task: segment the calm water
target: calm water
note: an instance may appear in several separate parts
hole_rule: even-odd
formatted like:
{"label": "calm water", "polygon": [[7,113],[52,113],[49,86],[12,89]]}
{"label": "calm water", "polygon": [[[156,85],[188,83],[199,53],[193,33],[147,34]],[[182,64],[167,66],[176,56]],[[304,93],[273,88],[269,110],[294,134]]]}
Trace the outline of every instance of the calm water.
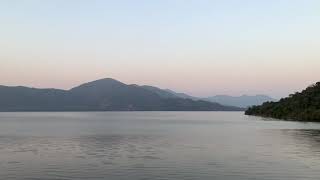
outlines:
{"label": "calm water", "polygon": [[0,113],[0,179],[78,179],[139,180],[191,179],[212,180],[297,180],[320,179],[320,124],[314,123],[303,123],[267,120],[262,118],[245,116],[242,112],[79,112],[61,113]]}

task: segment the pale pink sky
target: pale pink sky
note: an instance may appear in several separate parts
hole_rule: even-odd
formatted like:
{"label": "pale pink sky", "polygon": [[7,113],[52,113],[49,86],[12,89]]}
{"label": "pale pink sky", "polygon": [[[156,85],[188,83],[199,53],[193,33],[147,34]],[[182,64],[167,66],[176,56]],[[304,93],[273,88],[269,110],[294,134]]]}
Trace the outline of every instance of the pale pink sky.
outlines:
{"label": "pale pink sky", "polygon": [[122,1],[122,3],[99,1],[92,3],[88,1],[31,1],[26,2],[6,1],[0,3],[0,85],[20,85],[43,88],[49,87],[67,89],[85,82],[107,77],[113,78],[129,84],[146,84],[188,93],[197,96],[207,96],[219,94],[242,95],[266,94],[278,98],[300,90],[313,83],[320,80],[320,35],[320,1],[269,1],[265,2],[249,1],[205,1],[178,1],[140,2]]}

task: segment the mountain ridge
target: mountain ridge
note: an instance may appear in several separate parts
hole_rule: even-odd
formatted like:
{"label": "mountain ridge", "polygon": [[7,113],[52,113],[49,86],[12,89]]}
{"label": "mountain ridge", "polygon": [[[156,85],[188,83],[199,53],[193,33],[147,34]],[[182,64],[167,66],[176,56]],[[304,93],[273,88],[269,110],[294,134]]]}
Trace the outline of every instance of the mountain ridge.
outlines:
{"label": "mountain ridge", "polygon": [[188,94],[176,92],[172,90],[168,89],[162,89],[157,87],[151,86],[140,86],[155,92],[161,96],[166,97],[177,97],[186,99],[199,100],[210,101],[208,102],[218,103],[227,106],[234,106],[238,107],[245,108],[255,105],[260,105],[265,102],[271,101],[275,101],[277,100],[266,95],[261,94],[253,95],[230,96],[228,95],[220,95],[205,97],[197,97],[188,95]]}
{"label": "mountain ridge", "polygon": [[230,106],[223,106],[223,105],[202,100],[198,100],[186,99],[174,96],[165,98],[151,90],[150,87],[135,85],[128,85],[126,84],[111,78],[106,78],[84,83],[69,90],[63,90],[51,88],[43,89],[15,86],[0,86],[0,111],[234,111],[245,110],[241,108]]}

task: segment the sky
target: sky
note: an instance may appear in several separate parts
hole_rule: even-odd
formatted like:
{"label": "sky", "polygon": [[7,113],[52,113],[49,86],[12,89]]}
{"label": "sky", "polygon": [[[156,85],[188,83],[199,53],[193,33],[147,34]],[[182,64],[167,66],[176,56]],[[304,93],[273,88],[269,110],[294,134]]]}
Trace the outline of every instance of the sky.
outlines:
{"label": "sky", "polygon": [[250,95],[265,94],[278,98],[303,89],[309,85],[320,80],[320,0],[196,0],[192,1],[184,0],[103,0],[99,1],[95,0],[1,0],[0,5],[0,84],[12,86],[20,85],[33,87],[69,89],[82,83],[108,77],[113,78],[128,84],[152,85],[162,88],[166,88],[196,96],[208,96],[222,94],[238,96],[244,94]]}

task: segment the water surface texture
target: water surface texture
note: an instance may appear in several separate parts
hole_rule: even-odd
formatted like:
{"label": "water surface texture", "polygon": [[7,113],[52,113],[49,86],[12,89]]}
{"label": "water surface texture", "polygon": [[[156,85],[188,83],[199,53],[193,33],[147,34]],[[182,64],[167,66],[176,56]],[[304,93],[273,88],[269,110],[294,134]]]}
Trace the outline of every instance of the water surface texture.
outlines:
{"label": "water surface texture", "polygon": [[29,113],[0,113],[0,179],[71,179],[146,180],[184,179],[193,180],[286,180],[320,180],[320,124],[280,121],[255,117],[246,116],[241,112],[60,112],[49,112]]}

